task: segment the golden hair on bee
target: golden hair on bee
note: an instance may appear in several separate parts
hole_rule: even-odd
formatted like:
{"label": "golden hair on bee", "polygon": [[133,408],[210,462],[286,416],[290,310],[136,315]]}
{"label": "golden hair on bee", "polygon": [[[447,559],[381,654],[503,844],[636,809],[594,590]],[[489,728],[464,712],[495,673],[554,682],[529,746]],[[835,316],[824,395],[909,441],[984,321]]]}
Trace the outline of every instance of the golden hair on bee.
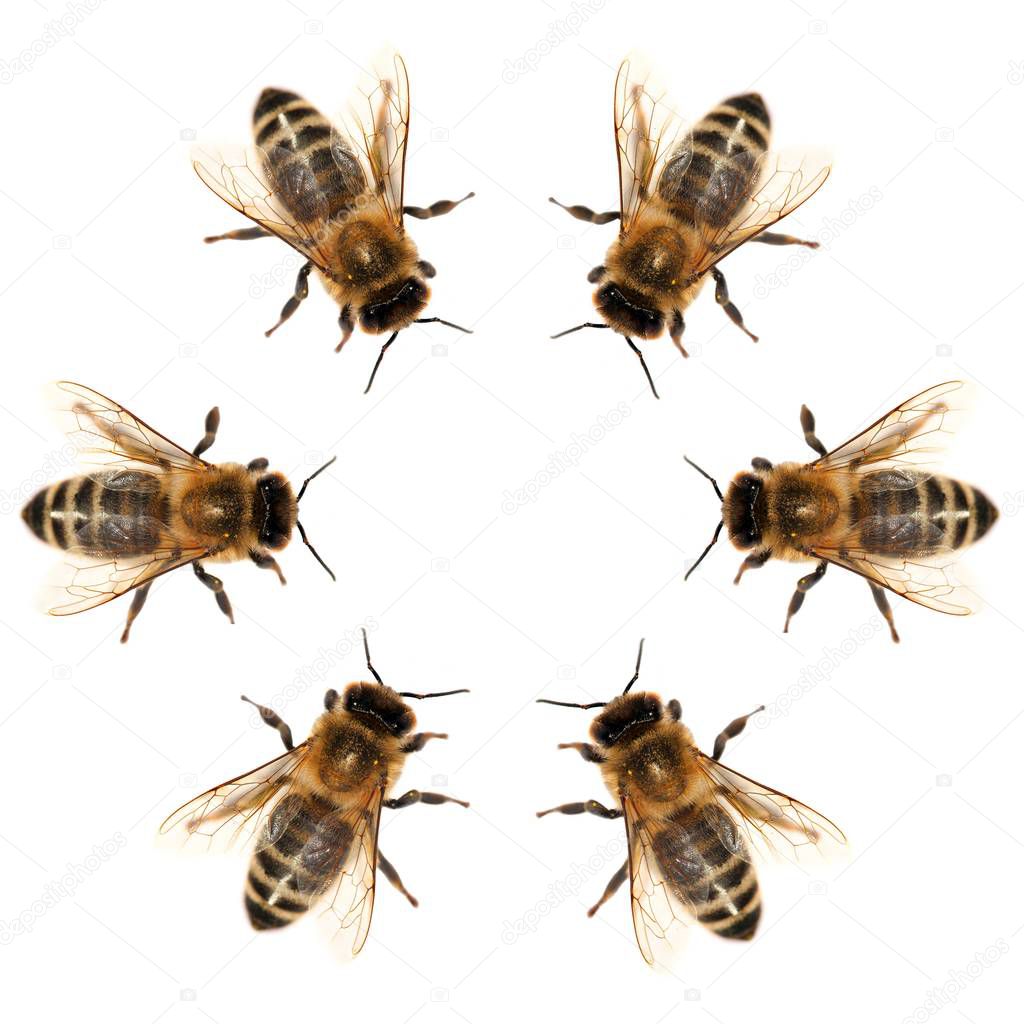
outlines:
{"label": "golden hair on bee", "polygon": [[978,487],[933,472],[934,457],[953,432],[949,397],[962,389],[961,381],[951,381],[932,387],[896,407],[851,439],[829,452],[817,437],[814,415],[803,405],[800,416],[802,435],[818,457],[811,463],[788,462],[775,464],[762,457],[753,458],[750,469],[736,474],[724,495],[713,477],[687,457],[685,461],[711,482],[723,512],[709,544],[686,573],[687,580],[715,544],[724,526],[734,547],[748,552],[733,582],[738,583],[747,570],[761,567],[771,559],[817,562],[815,569],[799,580],[789,605],[783,631],[803,604],[806,593],[822,579],[830,563],[863,576],[895,642],[899,641],[887,593],[892,592],[914,603],[951,615],[970,614],[953,573],[957,556],[966,547],[981,539],[998,520],[998,509]]}
{"label": "golden hair on bee", "polygon": [[588,813],[606,819],[622,819],[625,825],[627,857],[587,916],[592,916],[628,880],[635,934],[641,953],[650,964],[655,962],[659,942],[670,942],[674,927],[693,920],[721,937],[747,941],[754,936],[762,914],[761,892],[749,849],[753,841],[787,840],[792,849],[846,841],[841,831],[828,819],[796,800],[720,764],[727,742],[741,733],[752,716],[764,710],[763,706],[730,722],[717,736],[710,757],[700,751],[689,728],[681,722],[682,709],[678,700],[664,701],[652,691],[630,691],[638,680],[644,643],[641,639],[634,673],[621,694],[608,701],[581,703],[542,699],[538,703],[588,710],[601,709],[590,725],[590,742],[559,743],[559,749],[574,749],[587,761],[598,765],[614,806],[608,807],[593,799],[563,804],[538,812],[538,816]]}

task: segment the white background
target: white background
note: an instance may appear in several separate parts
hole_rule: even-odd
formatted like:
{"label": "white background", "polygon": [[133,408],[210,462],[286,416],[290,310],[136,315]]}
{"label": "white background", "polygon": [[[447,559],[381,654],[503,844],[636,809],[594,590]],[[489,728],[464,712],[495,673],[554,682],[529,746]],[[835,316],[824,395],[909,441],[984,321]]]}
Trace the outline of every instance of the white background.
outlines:
{"label": "white background", "polygon": [[[498,6],[364,2],[130,5],[112,0],[69,16],[73,33],[43,40],[64,4],[51,0],[3,8],[0,305],[5,338],[2,604],[0,951],[5,1013],[13,1019],[101,1014],[110,1021],[226,1022],[311,1017],[518,1022],[527,1014],[740,1024],[766,1012],[800,1021],[1006,1021],[1024,964],[1020,802],[1021,462],[1022,23],[1003,4],[773,3],[677,5],[614,0],[587,8],[534,0]],[[605,700],[628,679],[640,636],[648,641],[642,684],[679,699],[700,743],[759,702],[770,706],[725,761],[824,810],[851,838],[845,863],[763,866],[765,918],[751,946],[694,934],[673,974],[648,970],[634,947],[625,890],[590,921],[583,915],[618,864],[620,825],[591,818],[533,818],[536,808],[603,795],[597,770],[554,744],[585,737],[589,715],[532,704],[536,696]],[[607,210],[618,199],[609,114],[615,66],[630,47],[646,52],[682,109],[695,116],[735,91],[763,91],[780,146],[826,146],[835,174],[787,227],[828,241],[817,254],[751,245],[726,261],[731,293],[762,340],[755,347],[704,294],[688,314],[688,363],[664,339],[645,346],[663,398],[654,402],[627,347],[608,331],[546,337],[593,315],[585,272],[599,261],[616,228],[581,225],[546,203],[548,194]],[[384,678],[403,689],[472,688],[472,695],[418,706],[421,727],[452,734],[410,759],[401,785],[446,789],[474,806],[414,807],[388,817],[381,844],[422,904],[415,912],[384,882],[369,943],[357,962],[339,966],[315,925],[254,936],[241,908],[245,854],[195,855],[154,842],[162,816],[195,793],[275,756],[279,738],[253,720],[238,693],[278,704],[298,737],[308,733],[326,688],[366,676],[351,637],[367,621]],[[35,487],[65,474],[42,385],[60,377],[107,392],[187,447],[199,438],[206,409],[219,403],[224,421],[211,457],[244,461],[264,454],[294,479],[335,453],[339,460],[303,502],[305,525],[340,579],[333,585],[298,543],[281,556],[288,586],[247,564],[219,568],[238,614],[231,628],[187,571],[156,585],[129,646],[118,645],[126,601],[62,621],[45,617],[39,592],[60,555],[30,537],[16,512]],[[987,607],[966,621],[893,601],[903,644],[892,646],[862,582],[833,569],[784,636],[780,626],[800,567],[775,563],[731,586],[740,555],[723,542],[687,585],[680,578],[717,521],[711,488],[681,462],[685,451],[725,480],[753,457],[810,459],[797,428],[800,403],[808,402],[830,447],[914,392],[955,376],[975,382],[976,407],[946,466],[991,494],[1004,518],[963,564]],[[409,226],[423,256],[438,266],[431,312],[475,328],[471,338],[436,327],[410,330],[392,347],[371,397],[361,393],[380,341],[357,334],[336,357],[336,310],[317,285],[295,318],[268,342],[262,336],[291,290],[296,260],[277,240],[203,247],[202,235],[244,225],[189,171],[189,141],[246,141],[254,99],[266,84],[299,90],[330,113],[342,109],[361,66],[388,42],[406,55],[414,96],[406,201],[478,196],[447,218]],[[616,409],[621,422],[554,478],[545,467]],[[56,888],[70,868],[80,877],[73,892]]]}

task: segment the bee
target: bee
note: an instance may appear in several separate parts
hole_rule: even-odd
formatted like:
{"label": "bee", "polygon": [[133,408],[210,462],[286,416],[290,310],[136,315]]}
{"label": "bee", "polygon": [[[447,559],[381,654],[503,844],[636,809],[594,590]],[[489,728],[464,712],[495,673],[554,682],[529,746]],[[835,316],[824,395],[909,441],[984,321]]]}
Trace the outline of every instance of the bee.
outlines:
{"label": "bee", "polygon": [[352,955],[358,954],[367,939],[375,897],[377,868],[415,906],[419,905],[377,845],[382,808],[399,809],[415,804],[468,803],[445,795],[413,789],[398,797],[389,796],[408,754],[421,750],[430,739],[447,739],[447,733],[415,732],[416,718],[405,699],[427,699],[468,692],[462,689],[431,693],[397,692],[385,684],[371,663],[366,632],[362,630],[368,670],[375,681],[350,682],[341,694],[331,688],[324,697],[325,710],[316,721],[309,738],[295,746],[289,726],[271,709],[254,703],[263,721],[279,732],[287,752],[246,774],[206,791],[172,813],[161,825],[161,834],[177,830],[232,841],[245,832],[257,837],[245,885],[244,903],[251,926],[258,931],[282,928],[303,916],[317,901],[328,895],[337,930],[334,938],[349,935]]}
{"label": "bee", "polygon": [[233,609],[220,579],[206,572],[202,562],[230,562],[249,559],[258,567],[274,571],[283,585],[286,581],[272,553],[287,546],[296,527],[304,543],[333,580],[334,574],[309,542],[297,509],[309,483],[336,460],[331,459],[304,481],[297,495],[283,474],[269,470],[267,458],[255,458],[246,465],[235,463],[212,464],[199,457],[213,445],[221,421],[217,406],[207,414],[204,435],[190,454],[114,401],[80,384],[60,381],[59,388],[75,397],[71,410],[78,428],[69,435],[82,453],[105,467],[43,488],[23,507],[22,518],[36,537],[70,554],[75,572],[67,588],[68,601],[50,609],[50,614],[64,616],[79,613],[134,591],[121,640],[124,644],[156,578],[190,564],[198,580],[214,593],[220,609],[233,624]]}
{"label": "bee", "polygon": [[349,131],[340,129],[297,93],[275,88],[264,88],[253,111],[254,150],[225,155],[198,151],[193,165],[202,182],[232,207],[257,225],[205,238],[207,244],[224,239],[249,240],[274,235],[292,246],[303,258],[292,297],[285,303],[277,323],[264,333],[268,337],[293,315],[308,294],[308,278],[314,271],[340,310],[339,324],[342,334],[335,351],[340,352],[358,325],[371,335],[388,333],[366,387],[368,393],[385,353],[402,331],[414,323],[439,323],[470,334],[469,330],[439,318],[422,316],[430,295],[427,280],[435,276],[435,267],[419,257],[415,245],[405,232],[403,216],[427,219],[449,213],[474,192],[457,201],[441,200],[426,208],[404,205],[404,178],[410,114],[409,83],[405,64],[396,53],[391,71],[360,96]]}
{"label": "bee", "polygon": [[998,510],[982,491],[966,483],[936,474],[926,468],[953,431],[953,412],[946,399],[964,386],[953,380],[933,387],[901,404],[839,447],[828,452],[815,433],[815,416],[803,405],[799,419],[806,442],[820,457],[809,463],[788,462],[775,465],[765,458],[753,458],[751,470],[738,473],[723,496],[714,478],[689,459],[685,460],[710,481],[722,505],[722,517],[709,544],[685,576],[689,577],[717,541],[724,525],[735,547],[748,552],[734,580],[737,584],[748,569],[759,568],[773,558],[789,561],[817,561],[816,569],[799,580],[788,609],[783,632],[788,632],[790,621],[803,604],[806,593],[822,579],[830,563],[852,571],[866,579],[877,607],[887,621],[893,642],[899,641],[886,591],[946,614],[967,615],[972,609],[950,598],[958,588],[951,572],[959,551],[983,537],[998,519]]}
{"label": "bee", "polygon": [[639,677],[643,645],[641,640],[634,673],[621,694],[610,701],[583,704],[543,699],[539,703],[582,709],[603,708],[589,728],[592,742],[559,743],[559,749],[575,749],[586,761],[598,764],[615,806],[606,807],[596,800],[568,803],[538,812],[537,816],[587,813],[608,819],[624,819],[628,858],[609,881],[599,901],[587,911],[592,916],[628,880],[636,939],[644,959],[652,965],[662,942],[670,944],[677,927],[693,920],[724,939],[749,940],[755,935],[763,905],[756,872],[751,860],[751,840],[774,850],[781,839],[788,842],[791,853],[844,844],[844,834],[827,818],[796,800],[724,766],[719,760],[729,740],[740,734],[752,716],[763,710],[763,706],[729,723],[716,738],[710,758],[697,747],[691,732],[681,721],[681,705],[675,698],[665,703],[653,692],[629,692]]}
{"label": "bee", "polygon": [[823,184],[831,168],[806,156],[790,159],[769,152],[770,118],[762,97],[754,92],[727,98],[686,132],[665,97],[636,75],[629,59],[618,68],[614,98],[614,130],[619,172],[620,209],[599,214],[583,205],[565,205],[552,197],[548,200],[578,219],[599,225],[619,221],[619,235],[607,252],[605,262],[589,272],[588,281],[598,286],[593,301],[604,322],[586,322],[555,335],[554,339],[584,328],[613,328],[638,357],[654,396],[659,397],[644,358],[632,338],[655,339],[666,329],[683,357],[684,313],[711,276],[715,284],[715,299],[731,320],[756,342],[731,298],[719,262],[746,242],[816,247],[819,243],[765,230],[801,206]]}

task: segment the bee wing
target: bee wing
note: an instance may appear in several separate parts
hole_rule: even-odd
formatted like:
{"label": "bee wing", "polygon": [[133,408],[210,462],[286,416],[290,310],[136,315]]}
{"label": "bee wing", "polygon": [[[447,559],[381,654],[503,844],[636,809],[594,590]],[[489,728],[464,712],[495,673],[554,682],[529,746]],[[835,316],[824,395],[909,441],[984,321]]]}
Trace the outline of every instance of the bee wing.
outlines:
{"label": "bee wing", "polygon": [[720,804],[730,816],[734,815],[747,826],[747,837],[771,851],[782,852],[779,841],[785,841],[790,854],[797,854],[808,846],[823,849],[844,845],[846,841],[843,832],[826,817],[796,799],[730,769],[700,752],[696,762],[711,786]]}
{"label": "bee wing", "polygon": [[823,157],[806,154],[795,156],[767,153],[760,160],[746,187],[746,196],[731,221],[722,229],[703,225],[701,250],[703,254],[694,271],[694,278],[701,276],[731,252],[795,210],[814,194],[828,177],[831,167]]}
{"label": "bee wing", "polygon": [[330,906],[324,912],[324,916],[330,913],[336,926],[334,940],[350,941],[350,952],[353,957],[362,950],[368,936],[374,904],[379,825],[384,793],[383,787],[376,787],[356,810],[344,817],[344,831],[349,844],[341,865]]}
{"label": "bee wing", "polygon": [[[307,166],[291,160],[288,172],[274,179],[266,170],[269,165],[268,155],[257,149],[242,147],[230,147],[216,152],[197,147],[193,152],[193,167],[204,184],[233,208],[290,245],[322,271],[326,272],[331,258],[323,246],[328,224],[328,204]],[[301,220],[291,210],[302,210],[304,215]]]}
{"label": "bee wing", "polygon": [[955,413],[960,411],[949,404],[948,397],[963,388],[962,381],[950,381],[932,387],[909,399],[877,420],[860,433],[812,463],[815,468],[826,470],[864,471],[903,465],[925,465],[932,461],[935,454],[943,449],[953,434]]}
{"label": "bee wing", "polygon": [[641,953],[647,963],[653,965],[656,961],[656,951],[672,946],[675,935],[693,919],[692,910],[677,887],[671,884],[658,857],[651,829],[630,798],[626,797],[622,800],[627,838],[632,917],[636,939]]}
{"label": "bee wing", "polygon": [[120,463],[138,467],[156,467],[166,470],[197,472],[206,470],[210,464],[186,451],[114,401],[80,384],[61,380],[57,387],[75,397],[70,410],[75,422],[69,435],[81,454],[104,464]]}
{"label": "bee wing", "polygon": [[217,843],[228,847],[241,836],[251,837],[271,807],[276,807],[287,792],[294,775],[303,762],[308,750],[308,740],[293,749],[247,773],[220,784],[195,797],[170,814],[159,827],[160,835],[183,831],[188,837],[197,834],[207,837],[210,847]]}
{"label": "bee wing", "polygon": [[614,99],[614,127],[619,173],[621,232],[627,233],[652,194],[652,182],[656,181],[664,162],[672,151],[681,126],[681,120],[670,107],[664,94],[650,83],[649,77],[628,59],[620,65],[616,79]]}
{"label": "bee wing", "polygon": [[395,226],[401,228],[403,224],[404,180],[410,113],[410,96],[407,69],[400,55],[393,53],[375,69],[375,78],[361,89],[361,99],[356,102],[352,111],[353,129],[351,133],[354,139],[361,140],[361,148],[371,171],[376,197]]}
{"label": "bee wing", "polygon": [[[158,542],[158,547],[142,555],[114,556],[103,562],[87,550],[71,547],[69,554],[74,561],[70,565],[72,578],[63,587],[68,600],[49,608],[49,614],[62,617],[79,613],[106,603],[163,575],[205,557],[210,552],[207,547],[182,547],[168,538]],[[151,526],[153,530],[163,530],[163,524],[157,521],[125,517],[108,517],[102,525],[107,538],[118,531],[127,536],[137,536],[139,530]]]}

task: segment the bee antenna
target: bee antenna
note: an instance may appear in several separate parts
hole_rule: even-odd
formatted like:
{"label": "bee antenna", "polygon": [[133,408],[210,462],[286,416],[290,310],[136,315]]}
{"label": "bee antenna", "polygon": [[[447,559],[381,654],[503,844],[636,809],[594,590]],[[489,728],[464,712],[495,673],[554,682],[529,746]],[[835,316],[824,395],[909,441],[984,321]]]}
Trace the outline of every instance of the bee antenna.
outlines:
{"label": "bee antenna", "polygon": [[547,699],[539,699],[535,702],[558,706],[587,710],[606,706],[607,702],[596,702],[584,704],[580,703],[565,702]]}
{"label": "bee antenna", "polygon": [[296,520],[296,524],[303,542],[309,549],[318,562],[330,576],[332,580],[336,582],[336,577],[334,573],[318,553],[313,545],[309,541],[301,521]]}
{"label": "bee antenna", "polygon": [[684,461],[688,463],[691,467],[698,471],[701,475],[711,482],[715,492],[720,501],[724,501],[723,495],[716,480],[706,471],[684,455]]}
{"label": "bee antenna", "polygon": [[606,329],[610,326],[605,323],[586,322],[562,331],[554,335],[550,336],[551,341],[557,339],[585,328]]}
{"label": "bee antenna", "polygon": [[368,669],[378,684],[384,685],[382,679],[372,664],[369,650],[367,633],[365,627],[362,627],[361,630],[366,661]]}
{"label": "bee antenna", "polygon": [[718,540],[724,524],[724,520],[720,520],[714,531],[713,537],[697,560],[684,575],[684,583],[690,576],[701,563]]}
{"label": "bee antenna", "polygon": [[303,482],[296,498],[296,505],[301,501],[309,483],[324,471],[336,461],[337,455],[325,463]]}
{"label": "bee antenna", "polygon": [[638,653],[636,662],[634,675],[627,684],[625,688],[622,692],[624,696],[638,680],[640,667],[643,651],[644,643],[644,639],[641,639],[639,645]]}
{"label": "bee antenna", "polygon": [[398,696],[409,698],[417,699],[419,700],[447,696],[457,694],[470,692],[471,690],[464,688],[447,691],[426,693],[400,692]]}

